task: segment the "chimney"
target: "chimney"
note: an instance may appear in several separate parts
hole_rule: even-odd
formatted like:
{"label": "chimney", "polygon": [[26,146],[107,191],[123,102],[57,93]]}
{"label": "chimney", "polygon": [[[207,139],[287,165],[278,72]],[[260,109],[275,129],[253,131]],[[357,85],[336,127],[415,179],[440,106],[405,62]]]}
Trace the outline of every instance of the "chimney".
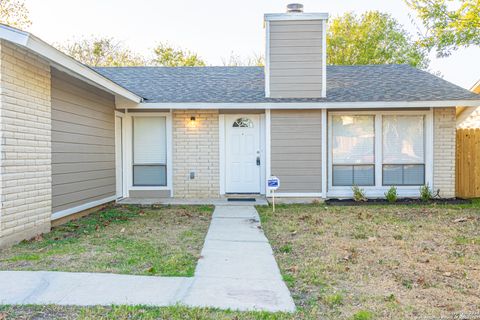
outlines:
{"label": "chimney", "polygon": [[304,13],[302,4],[294,3],[287,5],[287,13],[265,14],[266,43],[265,62],[265,96],[272,98],[321,98],[326,97],[326,24],[328,17],[328,13]]}

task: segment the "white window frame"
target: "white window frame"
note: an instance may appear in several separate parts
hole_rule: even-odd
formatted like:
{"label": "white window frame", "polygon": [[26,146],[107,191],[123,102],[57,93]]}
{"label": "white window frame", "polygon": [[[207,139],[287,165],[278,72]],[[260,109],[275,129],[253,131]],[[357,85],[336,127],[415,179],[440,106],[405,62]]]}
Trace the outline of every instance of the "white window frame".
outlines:
{"label": "white window frame", "polygon": [[[374,115],[375,144],[374,148],[375,152],[375,186],[362,186],[361,188],[365,190],[367,197],[384,197],[384,193],[391,187],[382,185],[382,178],[383,158],[382,154],[383,144],[383,136],[382,117],[385,115],[423,115],[425,119],[425,183],[433,186],[433,108],[426,110],[381,110],[359,111],[352,110],[348,111],[336,111],[328,112],[328,144],[327,165],[327,176],[328,184],[327,197],[334,198],[351,197],[353,193],[350,186],[332,186],[332,172],[333,174],[332,159],[333,154],[332,145],[332,117],[336,115],[346,115],[350,116],[359,115]],[[419,186],[396,186],[399,196],[404,197],[417,197],[419,194]]]}
{"label": "white window frame", "polygon": [[[169,190],[173,195],[173,176],[172,155],[173,151],[172,134],[172,112],[131,112],[126,114],[125,118],[126,136],[126,146],[125,150],[126,154],[126,175],[125,179],[126,181],[128,196],[130,196],[130,191],[143,190]],[[134,186],[133,183],[133,117],[161,117],[166,117],[166,130],[167,168],[167,186]]]}

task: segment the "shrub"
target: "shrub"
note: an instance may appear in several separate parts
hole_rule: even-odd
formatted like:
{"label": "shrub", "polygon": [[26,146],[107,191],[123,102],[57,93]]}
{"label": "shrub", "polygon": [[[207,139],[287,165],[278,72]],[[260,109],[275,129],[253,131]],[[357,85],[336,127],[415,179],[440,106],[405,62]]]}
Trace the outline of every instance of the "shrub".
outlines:
{"label": "shrub", "polygon": [[430,201],[433,197],[433,193],[431,189],[427,182],[427,184],[420,187],[420,199],[425,202],[426,202]]}
{"label": "shrub", "polygon": [[395,186],[391,186],[389,190],[385,193],[386,200],[390,203],[392,203],[396,202],[398,198],[397,189]]}
{"label": "shrub", "polygon": [[355,201],[359,202],[362,201],[367,201],[367,198],[365,194],[365,191],[361,188],[355,185],[355,186],[352,187],[353,195],[354,202]]}

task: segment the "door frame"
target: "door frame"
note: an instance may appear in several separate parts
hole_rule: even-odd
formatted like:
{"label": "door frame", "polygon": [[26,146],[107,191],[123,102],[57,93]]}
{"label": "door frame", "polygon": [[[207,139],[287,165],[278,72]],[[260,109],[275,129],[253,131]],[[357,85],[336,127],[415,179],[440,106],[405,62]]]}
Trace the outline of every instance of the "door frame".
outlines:
{"label": "door frame", "polygon": [[226,195],[226,154],[227,150],[226,145],[226,136],[227,116],[238,117],[248,117],[252,115],[259,116],[259,140],[261,165],[260,166],[260,194],[265,196],[266,192],[266,144],[266,120],[265,113],[235,113],[219,114],[219,163],[219,177],[220,195]]}
{"label": "door frame", "polygon": [[[115,186],[115,195],[117,199],[124,198],[128,196],[127,189],[126,176],[125,171],[126,173],[126,141],[125,136],[126,138],[125,114],[116,110],[114,113],[115,127],[115,177],[116,181]],[[121,145],[120,150],[121,168],[122,190],[121,194],[117,194],[117,179],[119,179],[117,172],[117,157],[119,156],[117,153],[117,143],[119,137],[120,139]],[[121,136],[120,137],[117,136],[116,119],[120,117],[120,124],[121,128],[120,132]]]}

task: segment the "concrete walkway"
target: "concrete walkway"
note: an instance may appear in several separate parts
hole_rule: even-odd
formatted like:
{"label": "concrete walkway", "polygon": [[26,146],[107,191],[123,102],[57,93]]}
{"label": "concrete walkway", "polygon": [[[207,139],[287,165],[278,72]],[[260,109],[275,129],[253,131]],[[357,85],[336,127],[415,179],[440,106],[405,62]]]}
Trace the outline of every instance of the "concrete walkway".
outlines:
{"label": "concrete walkway", "polygon": [[196,271],[193,283],[183,300],[185,304],[195,306],[207,306],[228,309],[250,310],[254,309],[272,311],[294,311],[295,307],[287,287],[283,281],[271,248],[260,226],[258,214],[253,206],[220,206],[215,209],[206,239]]}
{"label": "concrete walkway", "polygon": [[78,305],[142,304],[160,306],[168,306],[178,304],[190,306],[212,307],[237,310],[294,311],[295,306],[288,290],[282,279],[271,248],[260,226],[258,214],[253,206],[219,206],[215,209],[194,278],[178,277],[159,277],[88,273],[17,271],[0,271],[0,304],[45,304]]}

